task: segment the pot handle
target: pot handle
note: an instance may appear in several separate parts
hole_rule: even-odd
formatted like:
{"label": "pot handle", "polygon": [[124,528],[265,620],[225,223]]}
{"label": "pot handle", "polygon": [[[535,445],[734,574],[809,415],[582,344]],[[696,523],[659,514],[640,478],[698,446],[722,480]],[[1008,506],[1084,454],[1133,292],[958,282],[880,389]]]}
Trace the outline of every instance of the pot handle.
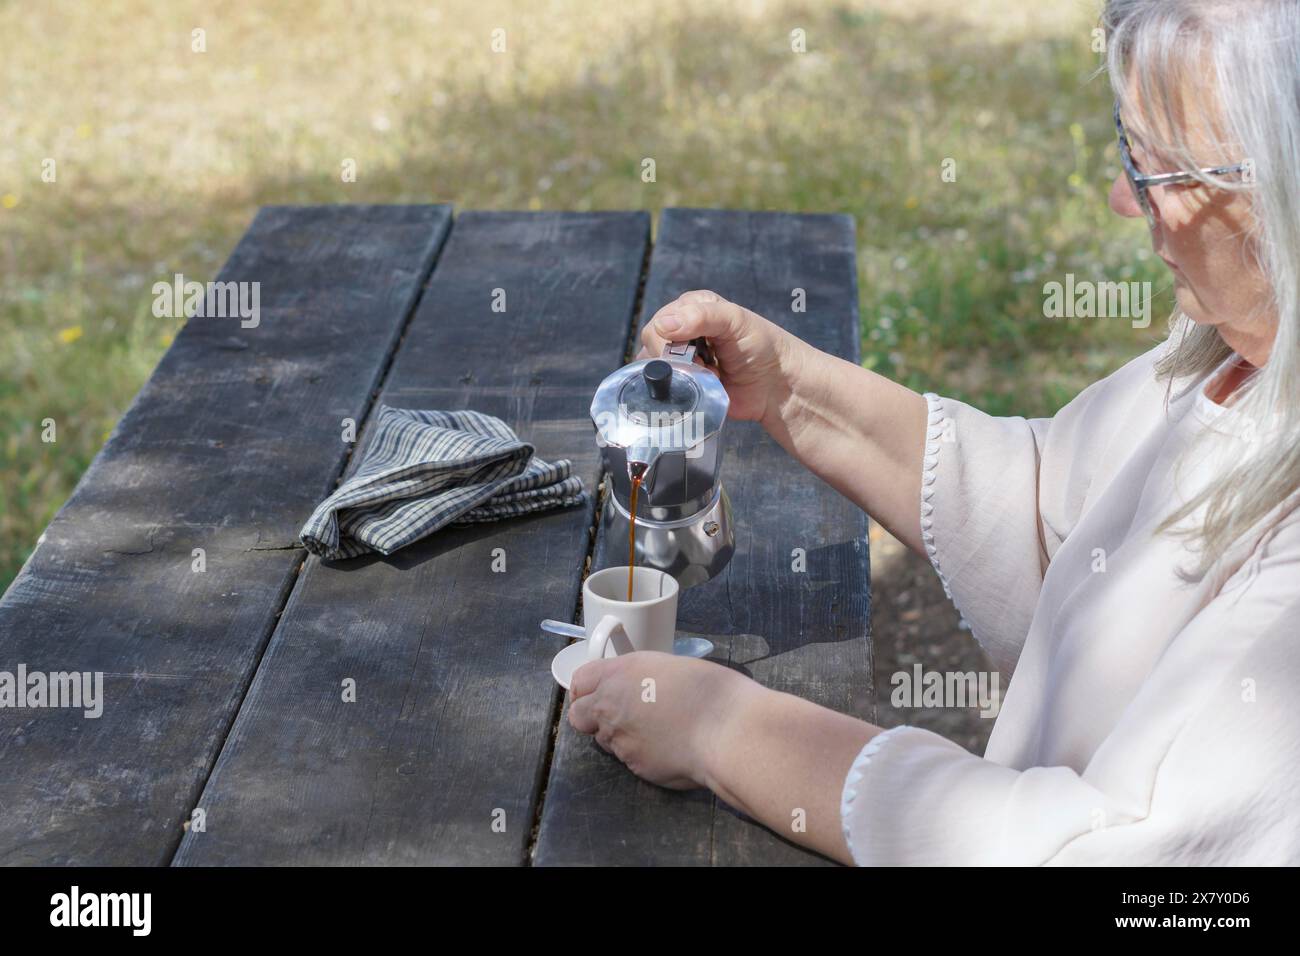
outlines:
{"label": "pot handle", "polygon": [[664,346],[663,357],[669,357],[687,362],[691,362],[697,355],[706,366],[716,365],[716,359],[706,338],[701,336],[687,342],[683,341],[670,342]]}

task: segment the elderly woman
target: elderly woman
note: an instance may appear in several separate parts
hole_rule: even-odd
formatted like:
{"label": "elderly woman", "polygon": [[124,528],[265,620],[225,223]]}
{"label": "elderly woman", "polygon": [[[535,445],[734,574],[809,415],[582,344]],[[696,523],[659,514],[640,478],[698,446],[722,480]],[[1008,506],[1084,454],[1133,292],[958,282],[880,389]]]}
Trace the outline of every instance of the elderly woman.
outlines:
{"label": "elderly woman", "polygon": [[[1167,341],[1084,391],[1052,419],[995,418],[953,399],[920,394],[810,347],[763,318],[709,292],[689,292],[657,313],[643,334],[644,354],[658,354],[665,339],[710,337],[735,418],[758,420],[784,448],[930,561],[984,649],[1010,683],[984,757],[911,725],[882,729],[761,686],[718,664],[645,652],[588,664],[575,673],[570,721],[648,781],[675,788],[703,787],[785,836],[838,860],[863,864],[1300,863],[1300,719],[1294,697],[1300,684],[1300,11],[1300,0],[1111,0],[1103,16],[1123,170],[1113,183],[1109,203],[1117,215],[1145,220],[1153,247],[1172,272],[1178,306]],[[661,689],[657,705],[641,704],[640,681],[651,675]],[[790,832],[795,807],[806,811],[807,832]]]}

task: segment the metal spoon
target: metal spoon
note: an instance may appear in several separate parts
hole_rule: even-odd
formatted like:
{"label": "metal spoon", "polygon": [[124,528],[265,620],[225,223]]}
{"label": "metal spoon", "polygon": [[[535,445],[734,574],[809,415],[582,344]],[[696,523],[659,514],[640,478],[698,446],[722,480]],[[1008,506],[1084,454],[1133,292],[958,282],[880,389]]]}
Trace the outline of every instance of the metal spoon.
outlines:
{"label": "metal spoon", "polygon": [[[700,636],[688,635],[677,637],[674,642],[673,653],[678,656],[705,658],[713,652],[715,646],[711,640]],[[586,632],[581,626],[544,618],[541,623],[542,630],[554,634],[571,638],[586,639]]]}

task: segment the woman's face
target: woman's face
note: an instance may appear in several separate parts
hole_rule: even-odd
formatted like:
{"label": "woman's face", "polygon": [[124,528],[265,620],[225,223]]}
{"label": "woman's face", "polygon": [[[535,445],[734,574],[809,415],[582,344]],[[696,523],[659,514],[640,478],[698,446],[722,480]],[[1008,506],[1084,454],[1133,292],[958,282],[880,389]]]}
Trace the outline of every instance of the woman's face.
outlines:
{"label": "woman's face", "polygon": [[[1265,363],[1276,326],[1270,286],[1256,259],[1249,231],[1253,221],[1249,198],[1245,193],[1190,183],[1150,188],[1147,193],[1156,221],[1151,236],[1154,250],[1171,269],[1177,306],[1195,322],[1216,326],[1225,341],[1256,367]],[[1133,161],[1140,173],[1182,172],[1176,161],[1164,159],[1128,132]],[[1112,185],[1109,200],[1110,208],[1121,216],[1143,219],[1142,210],[1122,169]],[[1185,132],[1194,154],[1204,168],[1222,162],[1210,147],[1207,131],[1191,127]],[[1193,109],[1182,115],[1197,115]]]}

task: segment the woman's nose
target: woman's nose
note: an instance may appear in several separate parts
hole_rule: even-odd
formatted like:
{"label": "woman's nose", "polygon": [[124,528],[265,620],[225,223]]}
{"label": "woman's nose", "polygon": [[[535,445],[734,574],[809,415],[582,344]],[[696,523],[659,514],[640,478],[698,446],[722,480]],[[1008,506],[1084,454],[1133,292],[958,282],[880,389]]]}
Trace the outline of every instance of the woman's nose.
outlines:
{"label": "woman's nose", "polygon": [[1109,206],[1116,214],[1126,218],[1143,217],[1143,212],[1137,201],[1127,177],[1122,171],[1113,181],[1109,196]]}

